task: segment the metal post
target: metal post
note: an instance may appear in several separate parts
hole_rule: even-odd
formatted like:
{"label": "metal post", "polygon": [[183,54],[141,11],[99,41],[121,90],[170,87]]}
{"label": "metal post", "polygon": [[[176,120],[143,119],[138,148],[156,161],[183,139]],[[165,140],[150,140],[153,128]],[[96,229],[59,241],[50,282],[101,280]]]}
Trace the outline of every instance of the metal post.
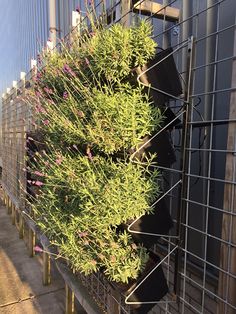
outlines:
{"label": "metal post", "polygon": [[7,212],[9,216],[11,213],[11,200],[9,196],[7,196]]}
{"label": "metal post", "polygon": [[49,35],[54,47],[56,46],[56,39],[57,35],[56,30],[57,32],[56,25],[56,0],[50,0],[48,1],[49,9],[49,29],[50,35]]}
{"label": "metal post", "polygon": [[[163,23],[163,29],[164,27],[163,32],[164,30],[163,36],[162,47],[163,49],[167,49],[171,45],[171,41],[170,32],[165,30],[167,30],[170,27],[171,23],[165,20],[165,17]],[[171,0],[163,0],[163,5],[165,6],[169,5],[170,1]]]}
{"label": "metal post", "polygon": [[20,212],[19,219],[19,238],[22,239],[23,239],[24,235],[24,220],[22,215]]}
{"label": "metal post", "polygon": [[120,4],[121,6],[121,24],[126,27],[129,27],[131,23],[131,16],[130,12],[131,8],[131,0],[121,0]]}
{"label": "metal post", "polygon": [[188,65],[186,73],[187,73],[187,85],[185,91],[185,98],[186,102],[185,107],[185,112],[183,116],[183,125],[181,141],[181,155],[180,162],[182,174],[181,177],[181,183],[179,199],[179,203],[177,215],[177,230],[178,238],[177,242],[178,246],[175,257],[175,263],[174,286],[174,291],[176,295],[178,301],[179,301],[180,289],[181,277],[179,269],[181,265],[182,249],[185,244],[185,229],[182,224],[185,223],[186,217],[186,203],[185,199],[187,194],[189,177],[186,175],[188,171],[189,155],[190,154],[188,149],[190,142],[190,127],[189,121],[191,121],[192,109],[191,97],[192,89],[192,85],[193,75],[192,70],[194,59],[194,40],[192,36],[189,40],[188,49],[187,48],[188,53],[187,62]]}
{"label": "metal post", "polygon": [[[217,27],[217,18],[216,20],[217,12],[217,7],[212,5],[217,4],[217,0],[207,0],[207,7],[213,7],[207,10],[206,21],[206,36],[210,36],[206,38],[205,57],[205,65],[206,63],[205,72],[205,92],[206,94],[204,98],[204,119],[207,121],[211,121],[213,117],[213,108],[214,110],[213,101],[214,94],[207,94],[212,91],[214,86],[214,65],[207,65],[215,60],[216,35],[210,35],[215,32]],[[209,161],[210,155],[209,151],[206,151],[210,148],[211,130],[211,125],[205,128],[204,136],[205,140],[203,146],[204,151],[203,153],[202,172],[202,176],[207,177],[210,170],[209,167]],[[209,183],[207,180],[203,180],[202,191],[203,204],[208,204],[209,194]],[[205,226],[206,222],[206,218],[204,214],[202,220],[202,225]],[[201,240],[204,241],[204,236]]]}
{"label": "metal post", "polygon": [[16,221],[16,209],[14,204],[12,202],[11,207],[11,217],[12,225],[15,225]]}
{"label": "metal post", "polygon": [[4,190],[3,191],[3,200],[2,198],[3,202],[4,207],[6,204],[6,194]]}
{"label": "metal post", "polygon": [[34,234],[33,230],[29,229],[28,234],[28,247],[29,257],[34,257],[35,253],[34,251],[35,243],[35,232]]}
{"label": "metal post", "polygon": [[[182,3],[183,3],[182,14],[182,21],[185,21],[183,22],[182,31],[182,41],[187,40],[192,34],[192,19],[189,19],[189,18],[192,14],[192,1],[187,0],[183,0]],[[188,53],[187,48],[185,48],[183,49],[182,58],[182,73],[184,73],[184,75],[185,81],[187,81],[187,77],[188,59]],[[183,90],[184,90],[188,87],[184,86]]]}
{"label": "metal post", "polygon": [[44,252],[43,253],[43,285],[49,285],[51,282],[50,265],[51,267],[50,263],[51,265],[50,261],[50,257],[48,253]]}
{"label": "metal post", "polygon": [[[175,257],[174,287],[174,290],[178,303],[179,301],[181,278],[179,270],[181,264],[182,252],[182,248],[184,244],[184,240],[185,236],[182,224],[185,218],[186,212],[186,204],[183,200],[187,192],[187,182],[188,178],[186,176],[188,161],[189,157],[189,153],[186,149],[189,145],[190,136],[189,138],[190,128],[189,121],[191,116],[191,112],[190,103],[184,106],[186,111],[183,116],[183,126],[181,140],[181,150],[180,165],[182,173],[181,177],[182,183],[180,187],[179,194],[178,204],[177,221],[177,233],[179,237],[177,241],[178,247]],[[186,86],[183,84],[183,89],[186,101],[189,102],[190,98],[190,94],[191,88],[190,84],[192,79],[190,70],[193,57],[193,37],[192,42],[191,49],[189,46],[183,49],[182,54],[182,71],[185,83],[187,82]],[[182,0],[182,13],[181,20],[184,21],[182,27],[182,41],[187,40],[191,36],[192,32],[192,22],[189,18],[192,14],[192,1],[186,0]]]}
{"label": "metal post", "polygon": [[74,293],[67,284],[65,284],[66,296],[66,308],[65,313],[68,314],[73,314],[75,313],[74,304]]}

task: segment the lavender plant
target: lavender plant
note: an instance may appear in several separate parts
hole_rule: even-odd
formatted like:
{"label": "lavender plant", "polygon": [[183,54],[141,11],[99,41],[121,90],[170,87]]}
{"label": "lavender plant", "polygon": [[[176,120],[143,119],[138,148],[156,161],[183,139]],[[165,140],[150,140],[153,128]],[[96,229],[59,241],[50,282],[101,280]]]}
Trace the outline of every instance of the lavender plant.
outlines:
{"label": "lavender plant", "polygon": [[[147,22],[141,22],[139,26],[128,29],[116,24],[109,29],[98,27],[93,30],[92,34],[88,32],[81,38],[76,40],[68,47],[64,45],[61,53],[44,52],[42,63],[45,67],[38,71],[34,92],[27,96],[35,111],[38,128],[42,135],[46,149],[37,153],[27,170],[31,172],[33,179],[28,183],[37,186],[39,190],[31,205],[36,220],[41,229],[57,247],[59,253],[70,262],[72,268],[86,274],[102,269],[111,281],[126,282],[137,277],[145,266],[148,256],[146,249],[140,245],[136,245],[129,234],[119,229],[121,224],[145,214],[152,214],[152,204],[158,196],[158,171],[149,172],[152,156],[142,163],[132,163],[129,158],[130,151],[136,149],[144,137],[158,128],[162,120],[160,112],[149,100],[147,92],[137,84],[133,85],[128,79],[132,76],[132,68],[143,64],[154,55],[156,43],[150,38],[151,28]],[[122,159],[114,159],[111,155],[120,151],[125,152]]]}

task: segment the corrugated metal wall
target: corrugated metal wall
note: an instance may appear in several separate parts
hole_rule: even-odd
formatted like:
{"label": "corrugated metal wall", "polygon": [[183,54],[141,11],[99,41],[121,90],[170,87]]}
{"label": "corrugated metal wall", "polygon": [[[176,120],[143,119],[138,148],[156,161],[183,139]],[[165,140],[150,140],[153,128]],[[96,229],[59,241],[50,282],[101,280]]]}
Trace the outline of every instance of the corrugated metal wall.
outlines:
{"label": "corrugated metal wall", "polygon": [[30,68],[30,61],[32,58],[36,58],[38,52],[45,43],[48,37],[49,28],[48,25],[48,0],[39,0],[41,1],[33,0],[1,0],[0,5],[0,34],[1,38],[0,43],[0,92],[4,93],[7,87],[12,87],[12,80],[19,80],[21,71],[28,72]]}

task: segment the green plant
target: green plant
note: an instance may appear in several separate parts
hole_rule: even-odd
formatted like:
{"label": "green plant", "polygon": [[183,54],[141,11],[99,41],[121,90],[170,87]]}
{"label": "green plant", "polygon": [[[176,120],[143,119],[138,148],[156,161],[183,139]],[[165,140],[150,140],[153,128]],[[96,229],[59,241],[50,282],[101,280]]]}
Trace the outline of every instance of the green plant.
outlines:
{"label": "green plant", "polygon": [[86,60],[87,65],[93,74],[104,77],[110,81],[115,81],[123,79],[131,74],[131,71],[134,67],[143,65],[155,55],[156,43],[150,37],[152,30],[151,25],[145,21],[141,20],[137,25],[130,28],[125,28],[119,24],[114,24],[108,29],[94,29],[90,36],[86,36],[84,42],[78,50],[77,45],[74,49],[74,55],[82,60]]}
{"label": "green plant", "polygon": [[[41,229],[57,247],[60,255],[64,256],[74,269],[88,274],[102,268],[111,281],[126,282],[137,277],[145,266],[148,256],[145,248],[136,244],[128,233],[120,230],[120,225],[143,214],[152,214],[152,204],[159,195],[157,171],[150,171],[153,155],[142,162],[131,162],[130,157],[131,151],[135,150],[145,136],[158,129],[162,119],[161,113],[149,100],[149,95],[140,85],[131,83],[132,71],[135,66],[142,65],[154,55],[156,44],[150,37],[152,27],[147,23],[142,21],[137,27],[125,28],[120,25],[114,25],[110,29],[95,27],[92,34],[88,32],[78,40],[74,41],[70,47],[63,45],[61,53],[44,53],[42,62],[45,66],[37,74],[34,93],[29,93],[27,99],[34,107],[38,128],[42,135],[46,149],[35,154],[33,161],[28,169],[35,178],[28,183],[37,186],[39,190],[31,205],[36,220]],[[122,152],[122,158],[114,157],[114,153]]]}
{"label": "green plant", "polygon": [[42,182],[40,192],[36,200],[32,205],[38,224],[41,228],[58,247],[60,254],[68,258],[74,268],[87,274],[101,266],[105,268],[104,272],[116,281],[127,282],[129,277],[136,278],[145,263],[146,252],[144,248],[134,245],[128,233],[120,233],[116,231],[118,225],[130,219],[134,219],[145,213],[151,214],[151,205],[158,195],[158,171],[149,173],[148,166],[139,165],[128,162],[113,162],[111,159],[107,160],[101,157],[93,157],[91,161],[88,157],[78,155],[74,156],[57,152],[52,156],[45,153],[36,155],[37,166],[31,166],[31,172],[36,175],[35,182]]}
{"label": "green plant", "polygon": [[44,102],[40,115],[42,126],[47,120],[46,127],[47,137],[56,140],[57,137],[57,142],[63,141],[70,145],[77,143],[89,145],[92,150],[103,152],[107,154],[111,154],[123,150],[127,151],[138,146],[145,135],[150,135],[162,121],[162,117],[159,109],[154,107],[149,101],[148,96],[144,92],[141,86],[135,88],[128,84],[123,83],[113,89],[106,86],[101,89],[93,88],[88,94],[84,91],[80,91],[80,101],[70,93],[67,99],[60,99],[56,105],[49,102]]}

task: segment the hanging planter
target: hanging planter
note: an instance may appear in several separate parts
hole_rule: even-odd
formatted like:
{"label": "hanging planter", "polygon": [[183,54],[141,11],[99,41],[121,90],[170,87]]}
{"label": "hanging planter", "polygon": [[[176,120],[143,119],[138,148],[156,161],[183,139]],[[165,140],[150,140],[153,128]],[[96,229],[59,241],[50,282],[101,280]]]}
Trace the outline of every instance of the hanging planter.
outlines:
{"label": "hanging planter", "polygon": [[[142,67],[136,68],[136,72],[139,76],[140,81],[146,85],[153,87],[154,89],[150,89],[151,95],[156,106],[164,106],[165,102],[174,97],[171,96],[177,97],[182,94],[182,88],[178,72],[175,63],[173,56],[173,50],[171,47],[156,54],[154,58],[152,59]],[[156,89],[160,91],[154,90]]]}
{"label": "hanging planter", "polygon": [[155,244],[156,244],[160,236],[164,236],[168,234],[170,230],[173,226],[173,222],[172,218],[170,214],[164,198],[161,198],[154,207],[154,211],[152,214],[144,215],[130,225],[129,230],[132,236],[136,243],[141,243],[147,248],[149,248]]}
{"label": "hanging planter", "polygon": [[[168,289],[161,266],[155,268],[160,259],[151,252],[149,257],[147,250],[143,245],[137,243],[126,230],[118,231],[121,224],[144,215],[145,223],[151,218],[145,216],[159,196],[158,170],[151,170],[154,157],[151,150],[146,155],[145,163],[133,162],[130,157],[132,148],[137,149],[147,137],[151,137],[153,133],[160,129],[163,119],[160,108],[154,106],[142,85],[132,85],[129,81],[132,68],[144,65],[155,53],[156,43],[150,38],[151,28],[149,24],[142,21],[139,26],[128,29],[116,24],[109,29],[96,29],[86,37],[82,38],[80,43],[73,43],[68,51],[64,47],[61,54],[47,56],[48,66],[38,76],[36,84],[35,98],[38,126],[47,145],[47,151],[37,154],[36,163],[32,162],[30,172],[39,177],[42,184],[39,195],[32,205],[34,216],[41,229],[58,249],[61,256],[68,260],[71,268],[86,275],[102,270],[109,280],[116,283],[127,296],[136,288],[135,292],[127,300],[135,298],[142,302],[141,295],[146,303],[151,297],[154,304],[133,306],[138,313],[145,313],[160,299],[167,293]],[[162,205],[151,217],[159,220],[160,226],[164,226],[167,233],[172,224],[168,211]],[[159,143],[157,156],[159,164],[169,159],[168,164],[172,163],[174,158],[168,145],[166,150],[162,150]],[[155,141],[169,141],[166,133],[163,137],[155,137]],[[124,158],[113,158],[121,150]],[[153,270],[149,277],[144,277]]]}
{"label": "hanging planter", "polygon": [[172,48],[169,48],[158,53],[148,62],[144,66],[135,68],[135,70],[141,82],[146,86],[151,86],[147,90],[151,97],[151,99],[156,107],[160,108],[162,113],[164,116],[164,120],[162,124],[162,127],[168,126],[163,131],[152,139],[151,138],[155,135],[153,132],[151,136],[146,136],[140,146],[141,146],[147,142],[149,143],[134,156],[138,158],[144,154],[154,153],[158,154],[155,160],[158,164],[160,166],[169,168],[176,160],[175,153],[171,141],[169,131],[174,127],[180,123],[180,119],[177,118],[170,108],[166,107],[165,104],[168,100],[174,97],[178,97],[182,93],[182,89],[178,71],[175,64],[172,52],[173,52]]}
{"label": "hanging planter", "polygon": [[155,157],[153,158],[153,162],[156,162],[157,166],[159,166],[169,168],[176,160],[176,158],[173,146],[171,143],[170,136],[169,132],[164,130],[160,134],[156,135],[153,132],[153,136],[149,135],[143,138],[142,142],[141,142],[137,151],[133,153],[133,158],[140,161],[144,160],[145,157],[150,155],[151,154],[155,154]]}
{"label": "hanging planter", "polygon": [[147,263],[145,268],[139,276],[137,280],[131,281],[127,284],[121,284],[112,282],[111,284],[114,289],[125,296],[127,305],[128,303],[132,309],[132,314],[146,314],[154,307],[156,303],[164,297],[169,291],[167,283],[161,264],[157,268],[156,266],[160,263],[160,259],[157,254],[150,251],[149,254],[149,259]]}

